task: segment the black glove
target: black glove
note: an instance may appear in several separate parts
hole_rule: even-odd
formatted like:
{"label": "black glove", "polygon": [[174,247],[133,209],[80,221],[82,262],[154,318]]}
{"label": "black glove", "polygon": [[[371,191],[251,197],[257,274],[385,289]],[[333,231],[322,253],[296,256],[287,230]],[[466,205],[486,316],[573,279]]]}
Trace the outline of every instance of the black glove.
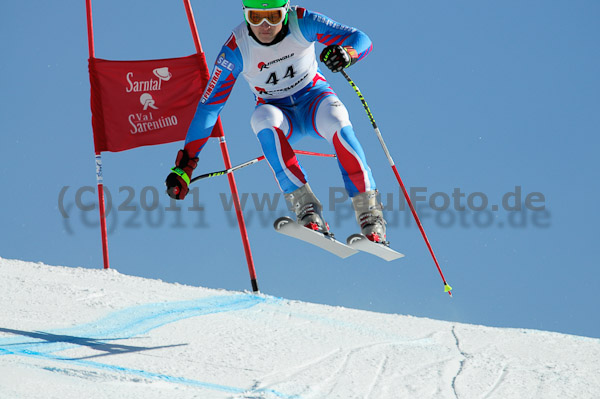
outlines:
{"label": "black glove", "polygon": [[197,157],[192,158],[185,149],[178,151],[178,153],[175,164],[176,165],[166,179],[165,183],[167,188],[167,194],[172,198],[179,200],[184,199],[189,190],[188,186],[194,169],[196,168],[199,158]]}
{"label": "black glove", "polygon": [[320,60],[333,72],[339,72],[345,68],[349,67],[351,65],[355,62],[356,58],[351,55],[351,53],[356,54],[356,51],[350,47],[346,48],[339,45],[330,45],[325,48],[322,52],[320,56]]}

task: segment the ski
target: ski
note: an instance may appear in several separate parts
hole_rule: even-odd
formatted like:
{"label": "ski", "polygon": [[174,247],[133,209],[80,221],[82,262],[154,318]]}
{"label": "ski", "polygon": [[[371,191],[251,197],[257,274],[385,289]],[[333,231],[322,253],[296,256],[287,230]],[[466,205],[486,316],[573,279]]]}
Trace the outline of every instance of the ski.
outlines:
{"label": "ski", "polygon": [[367,252],[371,254],[379,257],[387,261],[392,261],[404,257],[405,255],[396,251],[381,243],[376,243],[369,240],[368,238],[361,234],[353,234],[347,238],[347,244],[352,248],[360,251]]}
{"label": "ski", "polygon": [[297,223],[289,217],[284,216],[277,219],[274,223],[274,227],[277,232],[306,242],[314,245],[342,258],[346,258],[357,253],[359,249],[355,249],[341,242],[334,239],[332,235],[327,235],[307,228]]}

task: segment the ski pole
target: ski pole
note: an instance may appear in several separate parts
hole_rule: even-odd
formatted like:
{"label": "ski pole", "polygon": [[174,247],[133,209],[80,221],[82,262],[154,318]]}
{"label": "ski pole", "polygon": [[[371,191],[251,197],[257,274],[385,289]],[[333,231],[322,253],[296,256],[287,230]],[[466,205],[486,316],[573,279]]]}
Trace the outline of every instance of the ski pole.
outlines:
{"label": "ski pole", "polygon": [[358,87],[343,69],[342,74],[353,88],[357,94],[365,110],[385,153],[406,199],[415,220],[423,237],[440,275],[443,281],[445,291],[452,297],[452,287],[447,283],[437,259],[414,207],[403,182],[399,174],[389,151],[384,141],[381,133],[376,123],[372,113],[363,95]]}
{"label": "ski pole", "polygon": [[258,157],[246,162],[235,166],[231,168],[219,171],[203,174],[195,177],[190,180],[190,184],[196,181],[203,179],[224,175],[228,174],[234,171],[242,168],[259,162],[264,159],[265,159],[264,155],[259,157]]}
{"label": "ski pole", "polygon": [[[221,171],[212,172],[197,176],[190,180],[190,184],[196,181],[203,179],[219,176],[225,175],[245,167],[252,165],[261,161],[265,159],[264,155],[253,159],[243,163]],[[314,152],[299,150],[293,150],[296,154],[317,156],[324,157],[336,157],[336,154],[323,154]]]}

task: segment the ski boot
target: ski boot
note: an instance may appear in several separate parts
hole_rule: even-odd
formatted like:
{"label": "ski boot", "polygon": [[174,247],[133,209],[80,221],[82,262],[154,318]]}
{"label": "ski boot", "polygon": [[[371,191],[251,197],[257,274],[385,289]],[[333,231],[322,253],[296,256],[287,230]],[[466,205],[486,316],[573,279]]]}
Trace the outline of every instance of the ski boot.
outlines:
{"label": "ski boot", "polygon": [[312,191],[308,183],[288,194],[285,194],[285,198],[291,206],[291,210],[295,212],[298,223],[308,228],[322,233],[328,235],[333,235],[329,232],[329,228],[322,216],[322,205]]}
{"label": "ski boot", "polygon": [[363,193],[360,193],[351,198],[355,213],[357,222],[361,228],[361,233],[371,241],[383,244],[389,247],[389,243],[386,239],[386,223],[382,211],[383,207],[379,200],[379,192],[376,190],[370,190]]}

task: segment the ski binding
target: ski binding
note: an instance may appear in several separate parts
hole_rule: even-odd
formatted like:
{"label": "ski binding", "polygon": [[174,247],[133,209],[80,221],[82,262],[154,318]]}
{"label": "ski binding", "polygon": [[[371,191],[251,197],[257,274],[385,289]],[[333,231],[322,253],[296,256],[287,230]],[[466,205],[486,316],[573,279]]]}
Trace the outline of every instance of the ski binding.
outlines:
{"label": "ski binding", "polygon": [[367,237],[361,234],[353,234],[347,238],[347,243],[351,248],[372,254],[381,258],[387,261],[392,261],[404,257],[405,255],[394,250],[382,243],[378,243],[370,241]]}
{"label": "ski binding", "polygon": [[306,242],[312,244],[338,256],[341,258],[346,258],[357,253],[358,249],[353,248],[341,242],[334,239],[332,235],[326,235],[320,232],[309,229],[297,223],[289,217],[285,216],[277,219],[274,223],[274,227],[277,232]]}

